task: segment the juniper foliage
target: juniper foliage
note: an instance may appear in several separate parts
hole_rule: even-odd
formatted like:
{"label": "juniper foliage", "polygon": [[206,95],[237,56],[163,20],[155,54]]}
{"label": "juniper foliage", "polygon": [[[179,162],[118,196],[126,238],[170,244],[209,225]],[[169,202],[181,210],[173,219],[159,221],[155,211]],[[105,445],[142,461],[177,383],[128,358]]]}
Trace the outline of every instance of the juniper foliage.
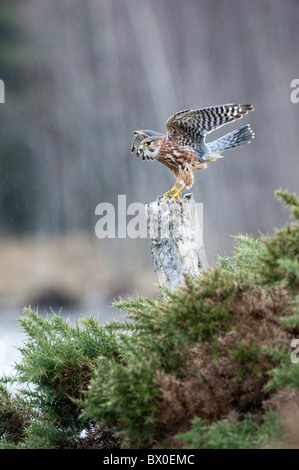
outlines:
{"label": "juniper foliage", "polygon": [[[19,321],[28,338],[20,349],[21,359],[15,367],[15,376],[2,379],[0,410],[0,448],[115,448],[119,447],[142,448],[249,448],[265,446],[277,440],[288,446],[283,434],[283,425],[278,413],[287,397],[292,396],[292,404],[298,406],[297,397],[283,390],[299,389],[298,366],[290,361],[291,342],[299,333],[299,202],[295,195],[281,190],[275,195],[290,208],[293,220],[277,231],[274,237],[261,236],[256,240],[249,235],[235,237],[235,251],[231,258],[218,258],[218,264],[194,280],[186,279],[186,285],[172,292],[163,289],[154,299],[126,297],[114,302],[114,308],[125,315],[124,320],[102,325],[93,317],[83,317],[74,325],[60,314],[41,315],[28,307]],[[10,384],[18,385],[18,395],[11,394],[8,388]]]}
{"label": "juniper foliage", "polygon": [[191,425],[191,429],[185,433],[176,437],[178,440],[182,439],[185,443],[183,448],[190,449],[250,449],[266,447],[272,442],[274,442],[278,439],[283,439],[282,429],[282,425],[278,415],[272,412],[268,412],[260,419],[255,419],[252,414],[248,414],[244,415],[243,419],[235,423],[231,423],[227,420],[221,420],[206,426],[200,418],[193,418]]}
{"label": "juniper foliage", "polygon": [[[19,439],[21,448],[24,442],[30,447],[43,447],[47,448],[58,447],[75,447],[75,441],[86,425],[80,418],[80,408],[73,402],[83,390],[87,388],[94,368],[100,356],[106,356],[111,359],[118,354],[118,348],[116,340],[111,332],[106,330],[93,317],[85,317],[73,325],[60,314],[40,315],[36,309],[24,308],[24,315],[19,320],[23,330],[28,335],[20,349],[21,355],[21,361],[15,365],[15,374],[11,377],[4,377],[2,381],[8,385],[12,383],[18,388],[18,395],[14,398],[9,395],[8,388],[2,388],[2,395],[7,398],[1,402],[2,414],[8,416],[9,409],[14,405],[15,416],[19,416]],[[6,428],[3,423],[2,438],[11,443],[16,441],[14,429],[9,417]],[[27,411],[25,420],[21,412],[22,408]]]}

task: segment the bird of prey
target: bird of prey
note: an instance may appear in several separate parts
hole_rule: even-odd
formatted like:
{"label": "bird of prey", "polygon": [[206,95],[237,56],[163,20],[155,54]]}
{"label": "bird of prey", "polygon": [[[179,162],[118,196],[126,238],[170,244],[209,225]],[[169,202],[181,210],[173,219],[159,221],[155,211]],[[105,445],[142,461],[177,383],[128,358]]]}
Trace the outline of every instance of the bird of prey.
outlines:
{"label": "bird of prey", "polygon": [[[134,131],[134,138],[131,151],[136,152],[137,157],[142,156],[143,160],[156,160],[167,166],[174,174],[176,178],[176,183],[163,197],[168,195],[172,198],[177,198],[181,203],[180,192],[185,188],[190,189],[194,181],[194,171],[207,168],[207,162],[222,158],[222,151],[248,143],[254,138],[254,134],[249,124],[211,142],[206,143],[206,135],[224,125],[241,118],[254,108],[249,104],[226,104],[194,110],[185,110],[177,112],[166,121],[166,135],[149,130],[140,130]],[[177,185],[183,184],[178,190]]]}

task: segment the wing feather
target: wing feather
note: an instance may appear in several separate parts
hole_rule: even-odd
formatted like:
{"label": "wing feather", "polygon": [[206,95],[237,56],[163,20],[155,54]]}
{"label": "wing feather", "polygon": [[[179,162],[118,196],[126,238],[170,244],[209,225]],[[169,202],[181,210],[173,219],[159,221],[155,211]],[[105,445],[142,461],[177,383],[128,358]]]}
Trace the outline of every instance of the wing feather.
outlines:
{"label": "wing feather", "polygon": [[199,110],[186,110],[180,111],[169,118],[166,122],[167,137],[176,139],[177,143],[183,146],[188,145],[199,151],[204,144],[206,134],[226,124],[241,118],[249,112],[253,110],[253,105],[227,104],[224,105],[216,106],[198,109]]}

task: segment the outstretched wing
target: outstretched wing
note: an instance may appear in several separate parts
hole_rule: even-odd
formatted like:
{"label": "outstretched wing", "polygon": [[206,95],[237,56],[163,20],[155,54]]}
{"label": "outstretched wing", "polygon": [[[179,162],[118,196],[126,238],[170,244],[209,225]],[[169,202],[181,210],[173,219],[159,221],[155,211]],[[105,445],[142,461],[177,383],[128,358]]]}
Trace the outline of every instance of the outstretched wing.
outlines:
{"label": "outstretched wing", "polygon": [[140,145],[143,140],[149,137],[152,137],[163,136],[163,134],[150,130],[138,130],[133,132],[134,138],[132,145],[131,150],[133,153],[135,151],[138,158],[141,154],[144,161],[145,157],[142,153],[144,152],[139,150]]}
{"label": "outstretched wing", "polygon": [[228,104],[222,105],[194,110],[186,110],[178,112],[169,118],[166,122],[167,136],[175,139],[179,145],[186,146],[190,146],[199,151],[201,150],[202,146],[205,146],[204,142],[206,134],[226,124],[241,118],[253,109],[253,105]]}

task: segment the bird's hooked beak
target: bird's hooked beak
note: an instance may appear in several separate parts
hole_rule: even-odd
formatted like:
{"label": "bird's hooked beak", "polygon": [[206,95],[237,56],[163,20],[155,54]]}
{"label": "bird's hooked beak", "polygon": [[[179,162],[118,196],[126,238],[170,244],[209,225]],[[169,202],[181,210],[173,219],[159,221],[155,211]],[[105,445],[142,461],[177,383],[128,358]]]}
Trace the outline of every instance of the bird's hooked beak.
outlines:
{"label": "bird's hooked beak", "polygon": [[142,144],[139,146],[139,151],[142,152],[144,150],[145,146],[146,145]]}

